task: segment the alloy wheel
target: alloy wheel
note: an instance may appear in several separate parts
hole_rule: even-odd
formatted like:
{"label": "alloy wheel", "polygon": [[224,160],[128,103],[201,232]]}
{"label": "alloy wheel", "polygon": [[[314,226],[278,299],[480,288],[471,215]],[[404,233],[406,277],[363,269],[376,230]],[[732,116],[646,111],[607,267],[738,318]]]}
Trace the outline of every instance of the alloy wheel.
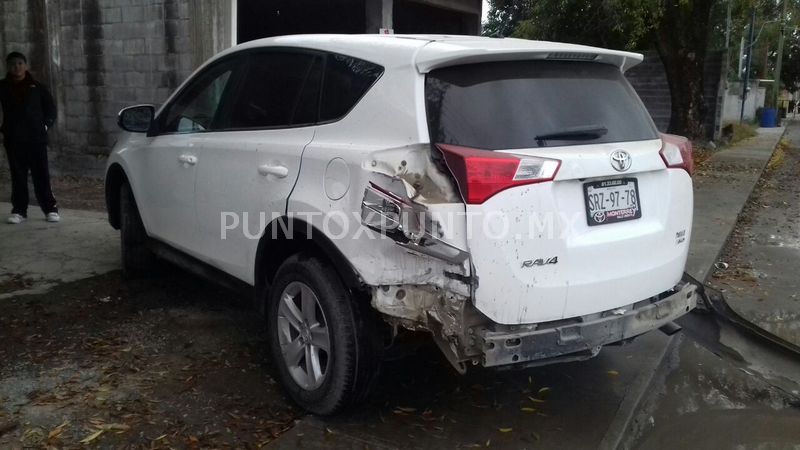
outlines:
{"label": "alloy wheel", "polygon": [[278,334],[281,350],[286,366],[294,381],[302,388],[306,390],[313,390],[322,385],[326,378],[330,361],[330,345],[331,341],[326,320],[317,296],[309,286],[299,281],[294,281],[286,286],[281,295],[277,318]]}

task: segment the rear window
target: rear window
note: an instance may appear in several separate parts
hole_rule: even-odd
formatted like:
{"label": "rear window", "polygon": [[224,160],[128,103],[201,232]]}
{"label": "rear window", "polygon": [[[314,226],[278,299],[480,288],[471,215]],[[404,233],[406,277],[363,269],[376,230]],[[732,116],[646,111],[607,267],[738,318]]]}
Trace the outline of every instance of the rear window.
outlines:
{"label": "rear window", "polygon": [[434,70],[426,78],[426,107],[432,142],[451,144],[483,149],[505,149],[543,147],[647,140],[657,138],[657,131],[639,98],[617,67],[601,63],[570,61],[515,61],[486,63],[457,66]]}

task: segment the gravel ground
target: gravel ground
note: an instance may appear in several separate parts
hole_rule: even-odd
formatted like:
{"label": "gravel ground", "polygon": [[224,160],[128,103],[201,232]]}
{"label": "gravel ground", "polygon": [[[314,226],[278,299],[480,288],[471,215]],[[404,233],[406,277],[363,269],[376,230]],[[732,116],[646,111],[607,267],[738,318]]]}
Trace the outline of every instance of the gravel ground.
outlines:
{"label": "gravel ground", "polygon": [[0,322],[0,408],[0,448],[168,448],[259,448],[293,425],[298,412],[290,406],[271,377],[263,324],[247,303],[226,292],[174,269],[150,280],[123,282],[118,272],[62,285],[45,295],[16,297],[5,301]]}

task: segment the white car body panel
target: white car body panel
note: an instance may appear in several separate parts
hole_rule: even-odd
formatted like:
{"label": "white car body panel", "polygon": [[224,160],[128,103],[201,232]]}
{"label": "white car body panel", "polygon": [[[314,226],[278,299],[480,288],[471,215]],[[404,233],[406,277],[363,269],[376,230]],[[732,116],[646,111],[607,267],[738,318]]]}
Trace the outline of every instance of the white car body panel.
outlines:
{"label": "white car body panel", "polygon": [[[638,178],[643,215],[641,219],[591,227],[587,225],[583,199],[583,181],[578,179],[529,185],[500,192],[481,205],[467,205],[467,211],[479,219],[489,217],[486,234],[480,223],[474,224],[469,249],[480,283],[474,297],[476,307],[494,321],[503,324],[537,323],[597,313],[632,304],[669,289],[680,281],[688,254],[692,215],[692,184],[685,170],[662,170],[625,175]],[[558,264],[525,267],[522,262],[557,256]],[[504,224],[508,227],[506,233],[500,232]],[[676,233],[685,233],[677,239]]]}
{"label": "white car body panel", "polygon": [[198,255],[195,210],[194,203],[196,166],[179,160],[184,156],[194,156],[197,150],[202,144],[202,137],[196,134],[171,134],[152,137],[131,134],[131,140],[126,143],[127,148],[123,154],[129,173],[146,174],[133,187],[142,218],[149,235],[193,255]]}
{"label": "white car body panel", "polygon": [[[299,127],[286,129],[242,131],[236,132],[236,140],[231,140],[231,132],[204,133],[201,147],[197,152],[197,183],[195,199],[199,240],[198,247],[206,262],[248,283],[253,284],[253,264],[259,239],[267,223],[285,213],[287,201],[297,179],[304,147],[313,139],[314,127]],[[258,169],[263,166],[287,168],[287,175],[282,177],[271,174],[261,174]]]}

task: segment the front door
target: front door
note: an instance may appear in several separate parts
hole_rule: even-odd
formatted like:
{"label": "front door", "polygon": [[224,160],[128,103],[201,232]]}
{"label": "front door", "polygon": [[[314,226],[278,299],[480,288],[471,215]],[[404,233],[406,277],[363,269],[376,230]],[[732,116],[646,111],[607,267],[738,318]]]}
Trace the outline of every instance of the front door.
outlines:
{"label": "front door", "polygon": [[141,159],[141,173],[150,173],[149,181],[137,187],[141,198],[143,219],[151,236],[188,253],[196,254],[198,235],[196,224],[195,199],[195,183],[197,170],[205,163],[199,157],[199,151],[204,144],[205,135],[216,128],[223,97],[233,88],[236,71],[236,59],[228,59],[213,64],[194,77],[160,113],[156,120],[156,129],[150,145],[141,151],[146,152]]}

